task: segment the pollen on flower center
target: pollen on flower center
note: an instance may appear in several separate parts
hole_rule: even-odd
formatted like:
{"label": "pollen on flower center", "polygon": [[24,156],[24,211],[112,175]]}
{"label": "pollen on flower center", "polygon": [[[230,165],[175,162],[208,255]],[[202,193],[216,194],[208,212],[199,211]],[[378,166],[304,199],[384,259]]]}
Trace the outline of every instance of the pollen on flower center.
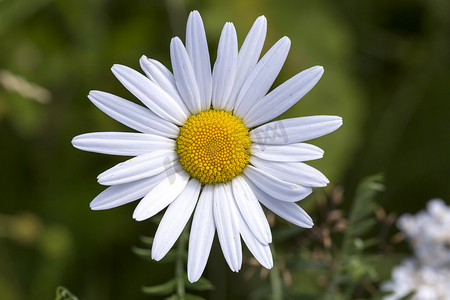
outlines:
{"label": "pollen on flower center", "polygon": [[249,150],[250,146],[249,131],[244,125],[241,119],[234,116],[229,112],[214,110],[209,110],[190,117],[180,130],[180,134],[176,141],[179,160],[185,170],[189,172],[191,176],[197,178],[204,184],[227,182],[237,175],[240,174],[249,161]]}

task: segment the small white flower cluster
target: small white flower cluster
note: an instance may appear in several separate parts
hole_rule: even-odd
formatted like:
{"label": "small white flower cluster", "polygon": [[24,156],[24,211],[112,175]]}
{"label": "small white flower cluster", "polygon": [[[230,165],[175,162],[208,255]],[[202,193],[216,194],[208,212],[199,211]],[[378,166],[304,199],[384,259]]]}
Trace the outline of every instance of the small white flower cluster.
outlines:
{"label": "small white flower cluster", "polygon": [[450,206],[447,206],[441,199],[431,199],[427,205],[427,210],[419,212],[416,216],[407,214],[400,217],[397,224],[400,229],[408,239],[414,251],[415,257],[404,260],[401,264],[393,269],[391,281],[387,282],[382,285],[381,290],[393,292],[383,299],[390,300],[400,299],[410,293],[414,293],[410,300],[450,300]]}
{"label": "small white flower cluster", "polygon": [[438,199],[432,199],[427,205],[427,211],[421,211],[415,216],[408,214],[402,216],[398,221],[398,226],[406,236],[412,245],[416,257],[419,261],[422,264],[434,267],[450,267],[450,206],[446,206],[442,200]]}

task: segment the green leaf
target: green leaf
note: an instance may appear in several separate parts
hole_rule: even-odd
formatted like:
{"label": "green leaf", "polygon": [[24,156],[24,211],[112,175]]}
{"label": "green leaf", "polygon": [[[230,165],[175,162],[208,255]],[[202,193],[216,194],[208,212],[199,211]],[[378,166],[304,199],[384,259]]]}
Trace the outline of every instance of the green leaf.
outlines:
{"label": "green leaf", "polygon": [[[178,257],[177,251],[174,251],[174,249],[171,249],[164,257],[164,258],[157,262],[160,263],[164,264],[168,263],[172,263],[176,261]],[[184,261],[187,261],[187,252],[185,251],[184,250],[182,254]]]}
{"label": "green leaf", "polygon": [[363,248],[366,249],[373,246],[377,245],[379,241],[379,238],[377,237],[372,237],[374,238],[369,238],[363,241],[364,243]]}
{"label": "green leaf", "polygon": [[345,234],[343,242],[342,253],[344,255],[351,255],[356,250],[353,243],[354,239],[360,237],[373,227],[374,224],[376,224],[376,220],[373,214],[375,206],[375,197],[377,193],[384,190],[384,186],[381,182],[383,181],[383,175],[374,175],[363,180],[359,185],[354,199],[352,205],[349,216],[349,227]]}
{"label": "green leaf", "polygon": [[167,282],[166,283],[154,286],[147,287],[145,286],[141,288],[143,292],[144,293],[150,295],[165,295],[170,293],[174,291],[175,290],[176,282],[173,278],[172,280],[171,280]]}
{"label": "green leaf", "polygon": [[399,299],[400,300],[409,300],[414,296],[415,292],[416,291],[411,291],[411,292]]}
{"label": "green leaf", "polygon": [[78,298],[74,295],[67,289],[64,287],[61,286],[56,289],[56,296],[55,300],[78,300]]}
{"label": "green leaf", "polygon": [[[366,254],[363,252],[367,247],[363,237],[377,222],[374,212],[376,207],[375,198],[380,191],[384,190],[383,179],[383,175],[374,175],[363,180],[359,185],[349,213],[349,225],[344,235],[341,249],[338,260],[339,263],[328,287],[328,296],[335,295],[338,293],[338,285],[346,284],[344,295],[344,299],[347,299],[354,291],[357,286],[356,282],[365,278],[372,279],[378,277],[378,273],[376,269],[364,262]],[[370,244],[376,244],[376,240],[371,239]]]}
{"label": "green leaf", "polygon": [[370,255],[372,256],[366,255],[364,263],[370,264],[375,270],[379,277],[382,281],[387,280],[391,277],[391,272],[394,267],[401,263],[402,260],[406,258],[409,255],[405,253],[404,254],[396,253],[391,253],[388,255],[380,254]]}
{"label": "green leaf", "polygon": [[202,291],[213,290],[214,288],[214,286],[210,281],[205,278],[200,278],[197,282],[191,283],[187,278],[187,276],[185,276],[185,283],[186,287],[193,290]]}
{"label": "green leaf", "polygon": [[153,237],[141,236],[139,237],[141,238],[139,238],[141,242],[147,246],[151,247],[153,244],[153,239],[154,241]]}
{"label": "green leaf", "polygon": [[147,260],[151,260],[151,251],[150,249],[137,247],[133,246],[135,247],[132,247],[132,252],[136,254],[138,256]]}
{"label": "green leaf", "polygon": [[369,218],[361,220],[356,224],[355,223],[355,227],[351,229],[351,233],[353,237],[360,237],[367,233],[369,230],[373,228],[373,226],[377,224],[377,220],[374,218]]}

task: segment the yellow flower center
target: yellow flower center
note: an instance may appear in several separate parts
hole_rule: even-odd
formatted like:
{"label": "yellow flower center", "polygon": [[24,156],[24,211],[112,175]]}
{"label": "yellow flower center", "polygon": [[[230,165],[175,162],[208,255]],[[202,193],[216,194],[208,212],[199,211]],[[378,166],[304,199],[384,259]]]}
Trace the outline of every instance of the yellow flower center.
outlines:
{"label": "yellow flower center", "polygon": [[180,130],[180,134],[176,141],[179,160],[185,170],[189,172],[191,176],[197,178],[204,184],[226,182],[241,173],[243,169],[249,162],[249,152],[250,144],[249,131],[244,125],[241,119],[234,116],[229,112],[214,110],[208,110],[191,116]]}

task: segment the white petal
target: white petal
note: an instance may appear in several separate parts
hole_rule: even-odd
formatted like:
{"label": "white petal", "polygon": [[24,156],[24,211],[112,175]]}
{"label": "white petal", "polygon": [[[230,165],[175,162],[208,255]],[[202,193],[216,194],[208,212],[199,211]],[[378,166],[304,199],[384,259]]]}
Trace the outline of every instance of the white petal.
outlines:
{"label": "white petal", "polygon": [[116,185],[138,180],[158,174],[166,170],[174,167],[173,161],[175,161],[178,157],[175,151],[156,151],[138,156],[116,165],[100,174],[97,178],[99,183],[105,185]]}
{"label": "white petal", "polygon": [[214,109],[223,110],[232,90],[236,74],[238,47],[236,31],[232,23],[226,23],[222,31],[218,47],[217,58],[215,63],[212,77],[213,83],[212,105]]}
{"label": "white petal", "polygon": [[252,182],[248,181],[249,184],[256,196],[259,201],[270,210],[281,217],[290,222],[298,226],[306,228],[311,228],[313,225],[313,221],[309,216],[301,207],[294,203],[280,201],[267,194],[257,187]]}
{"label": "white petal", "polygon": [[306,164],[299,162],[276,162],[264,160],[253,156],[250,159],[250,163],[257,168],[275,177],[288,182],[299,184],[303,186],[318,187],[322,187],[327,185],[329,181],[321,172],[314,168]]}
{"label": "white petal", "polygon": [[241,176],[236,176],[231,182],[233,194],[235,200],[240,212],[248,227],[256,238],[263,244],[267,244],[271,242],[272,238],[269,224],[263,211],[258,201],[253,193],[251,189],[246,182]]}
{"label": "white petal", "polygon": [[214,191],[214,218],[221,247],[226,261],[232,271],[237,272],[240,270],[242,262],[242,251],[239,231],[238,212],[232,196],[230,188],[227,184],[216,184]]}
{"label": "white petal", "polygon": [[186,33],[186,49],[191,61],[196,79],[200,98],[202,111],[209,110],[211,103],[211,93],[212,89],[211,68],[210,59],[205,31],[201,17],[197,10],[190,13],[187,24]]}
{"label": "white petal", "polygon": [[273,259],[269,244],[265,244],[260,242],[254,235],[244,220],[245,218],[240,214],[239,216],[240,232],[243,239],[248,248],[253,255],[265,268],[270,269],[273,267]]}
{"label": "white petal", "polygon": [[205,268],[209,256],[215,233],[215,228],[213,210],[213,199],[214,185],[205,185],[200,196],[194,215],[191,228],[189,242],[188,260],[187,267],[188,278],[190,282],[196,282],[201,276]]}
{"label": "white petal", "polygon": [[314,87],[321,77],[323,73],[323,67],[319,66],[315,66],[300,73],[283,83],[255,104],[244,117],[244,123],[249,127],[254,127],[276,118],[296,103]]}
{"label": "white petal", "polygon": [[112,155],[118,155],[135,156],[158,150],[175,150],[175,141],[167,138],[155,135],[139,133],[117,132],[101,132],[97,133],[89,133],[76,136],[72,141],[73,146],[81,150]]}
{"label": "white petal", "polygon": [[119,81],[136,97],[141,101],[155,113],[162,118],[178,125],[182,125],[186,121],[187,116],[182,109],[172,97],[149,79],[140,73],[126,66],[116,64],[112,67],[112,71]]}
{"label": "white petal", "polygon": [[187,52],[179,37],[176,37],[171,39],[170,49],[172,66],[177,87],[179,92],[187,107],[193,115],[201,111],[202,107],[201,103],[200,94],[195,76],[194,70]]}
{"label": "white petal", "polygon": [[335,116],[310,116],[304,117],[294,118],[271,122],[253,129],[250,133],[250,138],[252,142],[266,144],[289,144],[296,143],[316,138],[327,134],[334,131],[342,125],[342,118]]}
{"label": "white petal", "polygon": [[312,191],[312,189],[308,187],[304,187],[297,184],[292,183],[284,181],[273,176],[261,170],[250,165],[248,165],[243,171],[246,177],[251,181],[258,187],[273,197],[283,201],[291,202],[295,202],[300,200],[304,198],[309,195]]}
{"label": "white petal", "polygon": [[182,192],[168,207],[159,225],[155,235],[152,247],[152,258],[158,261],[163,258],[172,247],[182,232],[191,215],[194,210],[200,192],[201,184],[197,179],[191,178]]}
{"label": "white petal", "polygon": [[166,171],[151,177],[127,183],[113,186],[109,187],[102,192],[96,197],[93,200],[90,204],[91,210],[102,210],[116,207],[134,201],[143,197],[146,195],[158,184],[166,177],[169,176],[175,172],[172,168]]}
{"label": "white petal", "polygon": [[281,69],[286,59],[290,46],[290,41],[288,37],[283,37],[267,52],[254,68],[243,85],[237,97],[234,110],[234,114],[242,119],[252,107],[267,93]]}
{"label": "white petal", "polygon": [[184,171],[177,172],[166,177],[153,189],[142,199],[136,208],[133,214],[133,218],[139,221],[147,219],[153,216],[159,212],[172,202],[176,198],[177,198],[184,189],[188,181],[190,176]]}
{"label": "white petal", "polygon": [[129,101],[115,95],[99,91],[91,91],[88,96],[91,102],[108,115],[114,119],[131,128],[141,132],[161,135],[167,137],[174,138],[178,137],[179,132],[179,128],[174,124],[161,118],[148,109]]}
{"label": "white petal", "polygon": [[267,19],[263,16],[259,16],[256,20],[253,25],[243,43],[239,51],[237,62],[237,70],[233,88],[230,96],[225,106],[225,111],[230,111],[234,108],[236,99],[241,88],[247,78],[257,63],[261,53],[266,36],[267,26]]}
{"label": "white petal", "polygon": [[269,145],[253,143],[250,150],[251,154],[262,159],[273,161],[287,162],[302,161],[306,161],[318,159],[323,157],[324,151],[318,147],[310,144],[304,143],[298,143],[286,145]]}
{"label": "white petal", "polygon": [[160,87],[172,97],[177,103],[186,115],[190,115],[190,113],[180,95],[179,95],[173,74],[162,64],[158,60],[149,59],[145,56],[141,56],[140,63],[141,67],[148,77],[156,83]]}

